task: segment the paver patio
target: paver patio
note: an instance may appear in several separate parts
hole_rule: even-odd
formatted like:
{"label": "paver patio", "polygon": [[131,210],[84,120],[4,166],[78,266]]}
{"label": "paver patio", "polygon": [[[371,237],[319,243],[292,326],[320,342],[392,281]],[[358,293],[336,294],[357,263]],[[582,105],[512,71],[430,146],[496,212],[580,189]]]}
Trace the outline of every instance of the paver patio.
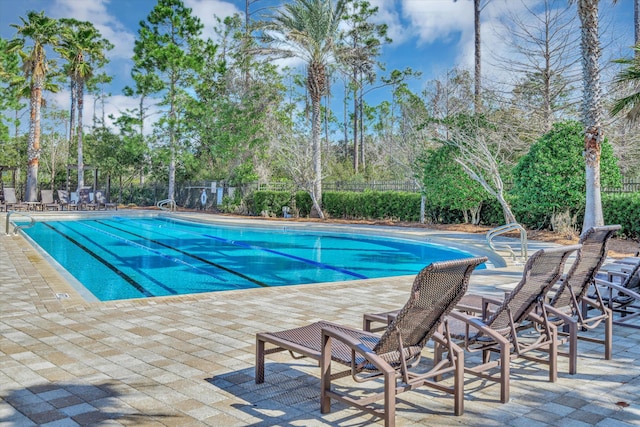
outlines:
{"label": "paver patio", "polygon": [[[380,420],[334,402],[331,414],[319,413],[319,369],[309,361],[294,360],[284,353],[268,357],[265,384],[254,384],[255,333],[304,325],[320,318],[359,327],[363,313],[397,308],[405,302],[413,277],[295,286],[202,294],[190,296],[86,304],[66,280],[23,237],[1,235],[0,246],[0,426],[134,425],[139,426],[257,426],[286,425],[313,426],[336,425],[345,426],[382,425]],[[581,342],[578,375],[567,375],[568,360],[560,358],[558,383],[548,383],[546,371],[530,363],[517,362],[512,369],[511,402],[498,404],[498,386],[467,377],[465,388],[465,415],[454,417],[452,397],[422,389],[400,395],[397,416],[398,425],[617,426],[640,425],[640,329],[614,327],[614,360],[603,361],[601,347]],[[520,276],[517,266],[473,273],[472,290],[497,292],[514,284]],[[489,282],[500,286],[485,287]]]}

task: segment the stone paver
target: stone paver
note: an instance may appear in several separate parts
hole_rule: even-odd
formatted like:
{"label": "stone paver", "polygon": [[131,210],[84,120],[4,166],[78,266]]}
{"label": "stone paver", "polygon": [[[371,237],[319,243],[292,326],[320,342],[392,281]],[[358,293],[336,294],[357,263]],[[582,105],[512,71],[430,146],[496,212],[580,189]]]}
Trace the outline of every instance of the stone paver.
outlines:
{"label": "stone paver", "polygon": [[[20,236],[0,236],[0,426],[142,425],[147,426],[200,426],[295,425],[306,426],[383,424],[378,419],[334,402],[330,415],[319,412],[318,368],[311,361],[295,360],[282,353],[267,357],[265,384],[254,384],[255,332],[293,328],[322,318],[359,328],[362,313],[396,308],[405,302],[412,277],[225,292],[177,297],[95,303],[86,303],[69,282]],[[464,416],[454,417],[452,398],[426,389],[400,395],[397,413],[398,425],[527,426],[621,426],[640,425],[640,330],[615,327],[614,360],[604,361],[599,346],[582,344],[578,375],[569,376],[567,359],[560,359],[558,382],[549,384],[546,372],[529,363],[513,364],[512,401],[504,405],[497,402],[499,387],[467,377]],[[497,294],[513,285],[520,278],[517,266],[474,273],[472,284],[474,291]],[[477,240],[477,236],[457,235],[461,239]]]}

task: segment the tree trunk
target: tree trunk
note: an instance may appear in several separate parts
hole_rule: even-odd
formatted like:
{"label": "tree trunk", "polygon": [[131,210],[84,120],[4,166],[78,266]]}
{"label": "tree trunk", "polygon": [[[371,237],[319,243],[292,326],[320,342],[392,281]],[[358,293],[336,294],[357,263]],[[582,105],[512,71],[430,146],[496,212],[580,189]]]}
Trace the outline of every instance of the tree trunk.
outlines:
{"label": "tree trunk", "polygon": [[42,88],[44,83],[43,79],[36,79],[31,89],[30,108],[30,120],[29,137],[27,151],[27,161],[28,159],[26,190],[24,200],[33,202],[37,200],[37,192],[38,174],[40,150],[41,103],[42,101]]}
{"label": "tree trunk", "polygon": [[585,148],[586,196],[585,214],[583,224],[583,230],[604,224],[601,199],[600,176],[600,166],[601,144],[603,140],[603,133],[601,124],[602,110],[599,63],[600,49],[598,26],[598,0],[583,0],[578,3],[578,11],[581,23],[581,41],[583,68],[583,122],[585,129]]}
{"label": "tree trunk", "polygon": [[354,84],[353,97],[354,106],[353,119],[353,155],[354,173],[357,174],[359,173],[359,163],[358,130],[358,102],[357,89],[354,87],[357,82],[357,73],[354,68],[353,75],[353,80]]}
{"label": "tree trunk", "polygon": [[324,219],[324,215],[322,211],[322,179],[321,156],[320,134],[321,128],[320,103],[319,100],[315,100],[312,94],[312,157],[314,176],[312,194],[313,207],[317,216],[322,219]]}
{"label": "tree trunk", "polygon": [[474,0],[474,19],[475,41],[475,67],[474,76],[475,80],[474,95],[474,105],[475,113],[480,113],[482,108],[481,99],[481,41],[480,22],[481,0]]}
{"label": "tree trunk", "polygon": [[80,80],[77,85],[77,110],[78,117],[76,133],[77,133],[77,163],[78,172],[77,170],[78,182],[78,195],[81,188],[85,186],[84,179],[84,171],[83,148],[83,132],[82,128],[83,122],[83,88],[84,82]]}

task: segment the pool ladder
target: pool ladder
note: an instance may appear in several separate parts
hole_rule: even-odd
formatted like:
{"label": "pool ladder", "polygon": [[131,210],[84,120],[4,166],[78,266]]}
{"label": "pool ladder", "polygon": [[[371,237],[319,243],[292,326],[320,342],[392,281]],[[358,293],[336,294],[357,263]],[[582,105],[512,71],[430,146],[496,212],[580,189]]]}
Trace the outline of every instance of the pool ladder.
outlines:
{"label": "pool ladder", "polygon": [[175,201],[172,199],[166,199],[159,201],[155,204],[160,210],[173,212],[176,211],[176,206],[177,208]]}
{"label": "pool ladder", "polygon": [[514,262],[517,261],[516,255],[511,246],[505,243],[496,244],[493,240],[497,236],[514,231],[520,231],[520,254],[522,262],[527,262],[527,236],[526,231],[519,223],[510,223],[496,228],[489,231],[486,236],[487,243],[492,250],[505,249],[508,251],[513,258]]}
{"label": "pool ladder", "polygon": [[13,234],[17,234],[18,230],[35,226],[35,219],[30,215],[19,211],[9,210],[6,216],[6,235],[10,235],[10,218],[12,214],[16,214],[24,216],[30,219],[31,222],[28,224],[14,225]]}

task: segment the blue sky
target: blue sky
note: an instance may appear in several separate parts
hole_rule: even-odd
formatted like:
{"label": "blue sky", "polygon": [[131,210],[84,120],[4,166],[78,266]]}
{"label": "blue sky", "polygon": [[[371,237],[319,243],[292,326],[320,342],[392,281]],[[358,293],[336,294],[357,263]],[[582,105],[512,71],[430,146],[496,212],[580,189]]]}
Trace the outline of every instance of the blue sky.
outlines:
{"label": "blue sky", "polygon": [[[410,82],[413,90],[420,91],[427,81],[444,75],[446,71],[456,66],[473,68],[473,0],[369,0],[371,4],[379,7],[378,20],[387,24],[393,43],[385,47],[381,59],[386,65],[388,71],[409,67],[422,73],[421,79]],[[108,113],[117,113],[118,109],[134,108],[137,101],[123,96],[121,90],[129,81],[132,51],[140,20],[144,20],[156,4],[156,0],[0,0],[0,37],[11,38],[16,32],[9,24],[19,24],[29,10],[44,11],[49,16],[57,18],[68,17],[91,21],[115,46],[107,72],[115,77],[111,90],[112,98],[106,108]],[[504,72],[495,65],[494,55],[509,51],[509,41],[499,32],[509,12],[526,16],[525,7],[538,10],[543,0],[489,0],[482,12],[482,32],[483,74],[494,78]],[[604,48],[603,61],[632,54],[629,48],[633,43],[633,0],[621,0],[613,7],[611,0],[600,0],[601,36]],[[237,13],[244,14],[245,0],[182,0],[201,20],[205,27],[205,36],[215,37],[212,29],[215,15],[222,17]],[[68,102],[68,92],[64,91],[49,97],[66,108]],[[252,0],[255,12],[279,0]]]}

